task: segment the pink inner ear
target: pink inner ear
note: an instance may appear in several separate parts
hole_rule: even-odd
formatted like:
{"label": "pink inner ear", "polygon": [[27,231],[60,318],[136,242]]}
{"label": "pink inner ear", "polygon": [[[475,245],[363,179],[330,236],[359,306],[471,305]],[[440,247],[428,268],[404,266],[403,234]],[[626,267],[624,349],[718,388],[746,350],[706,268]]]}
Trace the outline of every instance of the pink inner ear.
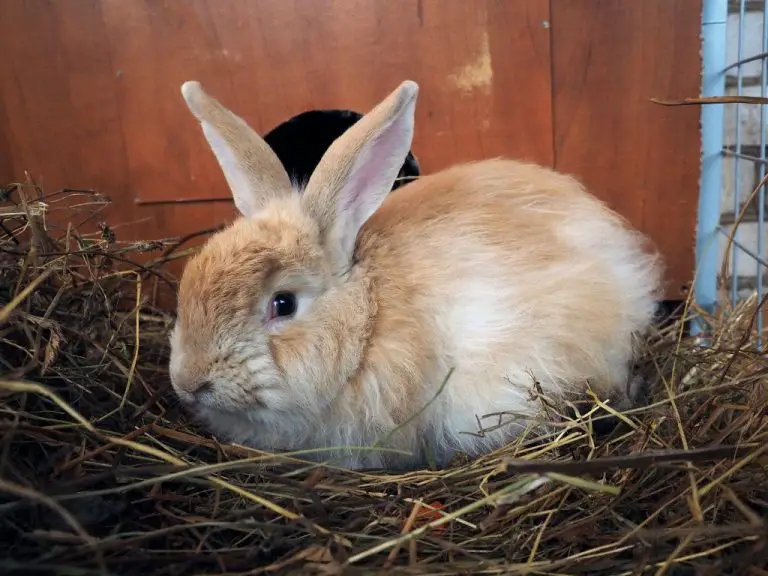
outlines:
{"label": "pink inner ear", "polygon": [[[365,145],[355,160],[342,194],[340,208],[342,212],[353,211],[356,220],[355,224],[359,226],[370,216],[391,188],[402,164],[397,155],[398,144],[401,137],[398,132],[396,123],[383,128],[381,132]],[[393,168],[392,163],[396,163],[395,172],[391,174]]]}

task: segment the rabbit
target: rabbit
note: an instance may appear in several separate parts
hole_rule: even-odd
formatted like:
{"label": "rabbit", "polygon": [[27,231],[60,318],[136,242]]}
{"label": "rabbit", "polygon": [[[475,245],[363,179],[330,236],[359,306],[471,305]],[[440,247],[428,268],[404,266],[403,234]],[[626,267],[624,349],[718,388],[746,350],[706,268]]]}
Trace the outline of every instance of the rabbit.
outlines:
{"label": "rabbit", "polygon": [[[220,165],[241,216],[209,239],[187,263],[180,279],[176,319],[170,335],[169,372],[173,390],[194,415],[222,440],[349,469],[409,470],[450,465],[455,457],[476,458],[501,448],[531,426],[544,426],[535,390],[555,400],[592,391],[615,407],[632,405],[628,390],[638,339],[653,320],[662,281],[662,261],[648,239],[590,193],[574,177],[531,163],[504,158],[465,162],[422,177],[389,194],[412,143],[418,84],[407,79],[331,144],[302,191],[295,190],[277,156],[253,130],[194,81],[184,82],[181,92]],[[505,426],[483,417],[491,413],[507,414]]]}
{"label": "rabbit", "polygon": [[[283,122],[265,134],[264,139],[280,160],[291,179],[293,188],[303,189],[312,173],[330,144],[361,118],[362,114],[347,110],[311,110],[303,112]],[[420,175],[420,166],[414,154],[409,152],[392,187],[392,192]]]}

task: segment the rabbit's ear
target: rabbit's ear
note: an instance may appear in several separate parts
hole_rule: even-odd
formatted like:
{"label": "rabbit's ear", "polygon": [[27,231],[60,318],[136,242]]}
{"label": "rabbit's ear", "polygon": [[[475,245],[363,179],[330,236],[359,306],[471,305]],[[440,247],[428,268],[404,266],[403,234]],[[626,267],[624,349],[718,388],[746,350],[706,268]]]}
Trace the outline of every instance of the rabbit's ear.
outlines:
{"label": "rabbit's ear", "polygon": [[291,188],[290,179],[278,157],[265,141],[242,119],[225,108],[214,98],[208,95],[197,81],[188,81],[182,85],[181,92],[190,110],[201,124],[203,132],[222,169],[233,196],[236,207],[246,217],[251,216],[269,200],[287,193]]}
{"label": "rabbit's ear", "polygon": [[308,211],[320,225],[326,246],[337,272],[347,267],[351,259],[359,230],[389,194],[410,149],[414,130],[414,112],[419,87],[414,81],[405,81],[385,99],[333,142],[324,155],[310,178],[302,200]]}

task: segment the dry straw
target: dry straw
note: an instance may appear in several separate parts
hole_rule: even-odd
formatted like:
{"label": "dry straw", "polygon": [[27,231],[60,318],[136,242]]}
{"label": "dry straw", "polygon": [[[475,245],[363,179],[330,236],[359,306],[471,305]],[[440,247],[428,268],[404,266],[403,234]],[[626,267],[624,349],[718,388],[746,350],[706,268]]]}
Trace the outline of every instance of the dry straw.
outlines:
{"label": "dry straw", "polygon": [[[702,347],[683,333],[680,321],[649,334],[639,368],[651,377],[652,393],[647,406],[613,416],[620,424],[607,436],[594,430],[610,407],[593,397],[594,408],[575,418],[554,404],[545,402],[552,425],[548,434],[527,434],[497,453],[441,471],[426,470],[403,475],[347,471],[302,462],[299,455],[274,455],[220,443],[190,422],[169,390],[166,368],[171,315],[153,306],[157,290],[174,283],[165,270],[168,260],[183,256],[181,239],[121,244],[118,230],[90,223],[108,200],[88,191],[62,191],[47,197],[30,182],[4,189],[0,214],[0,574],[151,574],[155,575],[316,573],[321,574],[638,574],[768,575],[768,430],[765,355],[753,345],[754,299],[713,319],[712,347]],[[70,224],[54,232],[52,220]]]}

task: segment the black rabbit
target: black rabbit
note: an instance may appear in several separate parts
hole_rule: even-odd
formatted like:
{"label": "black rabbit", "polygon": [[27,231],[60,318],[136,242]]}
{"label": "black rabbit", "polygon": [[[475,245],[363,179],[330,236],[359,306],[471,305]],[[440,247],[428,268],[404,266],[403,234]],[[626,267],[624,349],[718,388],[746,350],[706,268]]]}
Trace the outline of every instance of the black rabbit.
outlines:
{"label": "black rabbit", "polygon": [[[276,154],[294,183],[300,186],[306,183],[325,152],[336,139],[360,119],[362,114],[347,110],[311,110],[299,114],[285,121],[274,128],[263,137]],[[419,163],[410,151],[392,188],[393,191],[420,175]]]}

